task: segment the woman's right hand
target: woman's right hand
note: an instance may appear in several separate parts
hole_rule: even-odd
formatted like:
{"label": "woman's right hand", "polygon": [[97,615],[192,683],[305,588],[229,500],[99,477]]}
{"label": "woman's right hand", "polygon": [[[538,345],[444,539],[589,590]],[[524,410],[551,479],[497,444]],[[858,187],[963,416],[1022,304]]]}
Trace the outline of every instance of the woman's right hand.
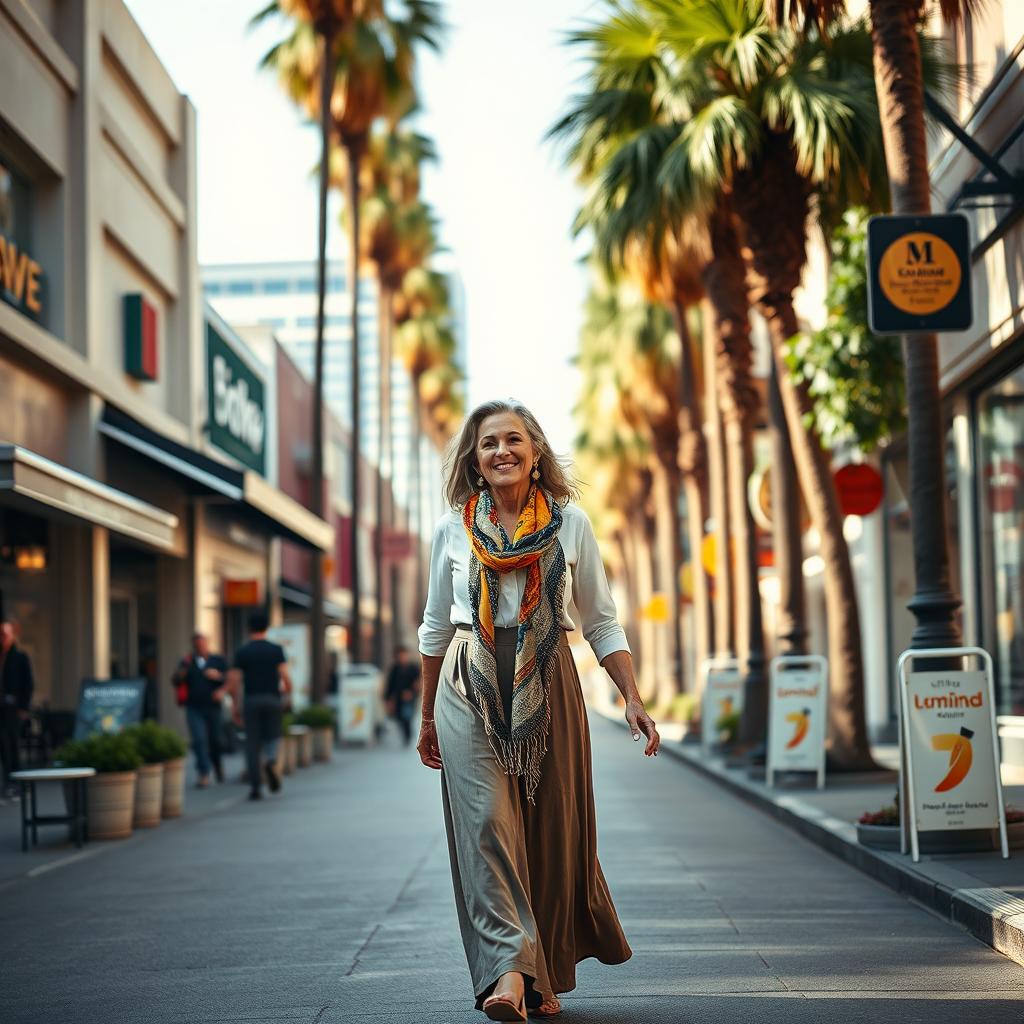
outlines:
{"label": "woman's right hand", "polygon": [[424,765],[434,769],[441,769],[442,765],[441,756],[436,733],[436,729],[433,721],[423,721],[421,723],[419,739],[417,745],[417,750]]}

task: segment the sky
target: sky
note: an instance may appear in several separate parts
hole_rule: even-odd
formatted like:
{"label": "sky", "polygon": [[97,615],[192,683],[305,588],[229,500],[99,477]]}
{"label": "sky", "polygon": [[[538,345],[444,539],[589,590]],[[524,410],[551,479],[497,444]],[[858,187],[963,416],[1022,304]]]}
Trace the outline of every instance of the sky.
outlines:
{"label": "sky", "polygon": [[[441,160],[425,174],[424,192],[441,219],[441,240],[461,275],[466,290],[470,405],[495,397],[516,396],[535,411],[556,449],[567,453],[572,437],[571,411],[579,381],[569,361],[576,347],[587,275],[578,263],[586,247],[570,233],[580,194],[571,174],[562,169],[561,152],[543,137],[571,96],[581,68],[560,41],[567,30],[601,12],[597,0],[523,0],[514,6],[487,0],[448,0],[443,4],[450,29],[442,56],[424,55],[419,75],[424,110],[415,125],[435,139]],[[263,0],[127,0],[127,5],[176,84],[196,107],[198,132],[199,256],[201,263],[315,258],[316,248],[316,187],[311,173],[319,157],[317,132],[285,97],[272,74],[258,69],[260,58],[281,33],[275,25],[249,30],[248,20]],[[344,251],[339,198],[333,199],[328,253],[340,258]]]}

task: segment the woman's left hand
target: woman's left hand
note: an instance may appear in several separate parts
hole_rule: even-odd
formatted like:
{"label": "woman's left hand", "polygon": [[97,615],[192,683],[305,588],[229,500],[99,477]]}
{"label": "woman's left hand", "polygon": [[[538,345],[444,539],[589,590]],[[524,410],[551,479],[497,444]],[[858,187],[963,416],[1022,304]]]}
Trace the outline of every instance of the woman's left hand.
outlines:
{"label": "woman's left hand", "polygon": [[637,700],[627,702],[625,716],[634,740],[639,741],[641,733],[648,739],[644,752],[646,756],[656,756],[660,745],[660,736],[652,719],[645,709],[641,701]]}

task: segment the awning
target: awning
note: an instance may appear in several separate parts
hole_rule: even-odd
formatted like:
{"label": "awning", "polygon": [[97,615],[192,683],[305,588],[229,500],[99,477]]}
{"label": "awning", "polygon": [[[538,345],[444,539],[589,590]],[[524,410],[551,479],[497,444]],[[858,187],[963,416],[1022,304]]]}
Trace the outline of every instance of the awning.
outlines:
{"label": "awning", "polygon": [[326,551],[333,550],[334,532],[331,526],[253,471],[235,469],[162,435],[140,423],[117,408],[106,405],[98,430],[107,437],[163,465],[188,481],[195,493],[218,495],[237,503],[244,512],[273,535],[285,538],[303,546]]}
{"label": "awning", "polygon": [[179,521],[175,515],[18,446],[6,444],[0,446],[0,493],[11,496],[13,502],[39,514],[74,520],[83,520],[164,550],[176,550],[175,533]]}
{"label": "awning", "polygon": [[[305,588],[282,581],[278,588],[278,594],[283,601],[296,607],[308,610],[312,608],[312,596]],[[325,616],[338,622],[347,622],[349,617],[347,612],[339,605],[324,598],[323,606]]]}

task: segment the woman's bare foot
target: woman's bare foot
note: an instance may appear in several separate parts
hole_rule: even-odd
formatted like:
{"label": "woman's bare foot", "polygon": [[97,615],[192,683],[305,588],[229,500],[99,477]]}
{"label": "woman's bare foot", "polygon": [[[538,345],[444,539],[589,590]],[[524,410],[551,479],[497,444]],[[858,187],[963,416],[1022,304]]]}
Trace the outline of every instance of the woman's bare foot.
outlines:
{"label": "woman's bare foot", "polygon": [[483,1003],[482,1008],[486,1016],[493,1021],[511,1021],[523,1024],[527,1021],[524,994],[524,978],[520,972],[507,972],[498,979],[492,993]]}
{"label": "woman's bare foot", "polygon": [[507,972],[498,979],[491,996],[498,996],[510,1000],[514,1005],[518,1005],[524,996],[524,979],[521,972]]}

